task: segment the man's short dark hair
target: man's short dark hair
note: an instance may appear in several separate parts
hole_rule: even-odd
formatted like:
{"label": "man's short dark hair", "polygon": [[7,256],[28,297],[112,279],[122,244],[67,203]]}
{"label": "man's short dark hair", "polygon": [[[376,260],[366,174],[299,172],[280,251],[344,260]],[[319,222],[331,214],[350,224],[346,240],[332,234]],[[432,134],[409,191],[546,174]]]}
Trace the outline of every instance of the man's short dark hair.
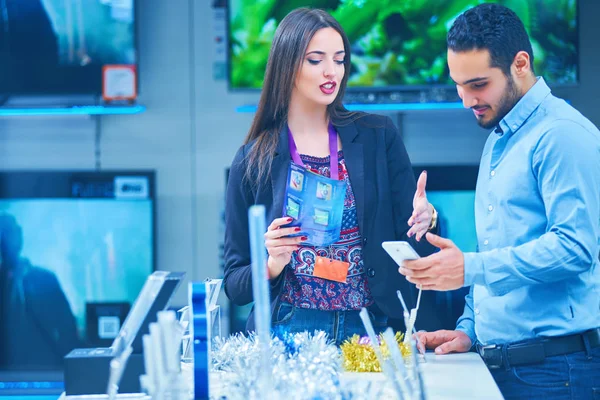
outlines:
{"label": "man's short dark hair", "polygon": [[468,10],[459,16],[452,25],[447,36],[447,44],[449,49],[455,52],[462,52],[474,50],[488,50],[491,58],[491,67],[499,67],[506,76],[510,76],[510,68],[518,51],[524,51],[529,54],[531,69],[534,73],[533,63],[534,57],[530,40],[523,23],[513,10],[501,5],[492,3],[484,3]]}

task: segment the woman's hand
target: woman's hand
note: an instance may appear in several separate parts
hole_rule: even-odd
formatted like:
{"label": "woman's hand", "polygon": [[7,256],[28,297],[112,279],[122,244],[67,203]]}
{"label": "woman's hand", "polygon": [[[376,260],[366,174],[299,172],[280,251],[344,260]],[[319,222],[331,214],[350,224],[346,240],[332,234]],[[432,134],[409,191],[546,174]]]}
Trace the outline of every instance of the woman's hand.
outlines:
{"label": "woman's hand", "polygon": [[290,262],[292,253],[298,249],[300,243],[307,240],[307,236],[291,237],[285,237],[292,234],[296,234],[301,231],[300,227],[281,228],[281,226],[290,223],[294,219],[287,217],[274,219],[267,229],[267,231],[264,235],[266,247],[269,255],[267,264],[269,273],[269,278],[273,279],[279,276],[287,264]]}
{"label": "woman's hand", "polygon": [[412,215],[408,221],[408,225],[411,227],[407,234],[409,238],[416,234],[416,240],[420,241],[421,237],[425,235],[431,223],[433,215],[433,206],[428,202],[425,189],[427,178],[427,172],[423,171],[420,176],[417,183],[417,188],[413,200],[413,211]]}

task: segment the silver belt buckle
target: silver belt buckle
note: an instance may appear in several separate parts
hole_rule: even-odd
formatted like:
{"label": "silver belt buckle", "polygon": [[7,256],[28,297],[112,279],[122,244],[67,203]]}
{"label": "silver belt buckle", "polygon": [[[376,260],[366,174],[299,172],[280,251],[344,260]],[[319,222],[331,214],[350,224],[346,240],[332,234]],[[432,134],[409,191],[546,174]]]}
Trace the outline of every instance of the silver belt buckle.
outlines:
{"label": "silver belt buckle", "polygon": [[[489,345],[481,346],[480,354],[482,358],[490,370],[491,369],[497,369],[502,367],[503,363],[502,357],[502,353],[499,349],[501,347],[495,344]],[[491,350],[498,350],[492,353]],[[493,357],[492,354],[496,355],[496,357]],[[489,355],[486,357],[486,353]],[[498,358],[496,359],[493,358]]]}

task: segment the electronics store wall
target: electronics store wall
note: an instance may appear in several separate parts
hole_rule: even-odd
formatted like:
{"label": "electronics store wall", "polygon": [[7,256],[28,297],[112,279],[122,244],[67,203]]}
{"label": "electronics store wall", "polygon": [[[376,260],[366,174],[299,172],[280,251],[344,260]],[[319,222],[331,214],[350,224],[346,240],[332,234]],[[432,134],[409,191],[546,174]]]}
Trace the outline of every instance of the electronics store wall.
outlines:
{"label": "electronics store wall", "polygon": [[[158,269],[187,271],[188,278],[197,279],[219,276],[220,215],[224,189],[224,172],[250,126],[252,114],[235,113],[236,106],[257,103],[257,94],[228,94],[225,82],[212,80],[213,47],[212,12],[209,0],[145,0],[138,13],[141,93],[138,101],[149,109],[140,115],[101,117],[101,168],[148,168],[157,170],[157,245]],[[29,169],[94,168],[94,121],[88,117],[70,117],[0,118],[0,169]],[[410,156],[415,164],[477,164],[487,133],[476,126],[472,113],[465,110],[430,112],[421,111],[404,114],[403,133]],[[600,64],[599,25],[595,19],[600,13],[600,2],[596,0],[582,0],[580,18],[581,70],[579,87],[563,89],[556,94],[566,97],[584,114],[600,127],[600,109],[597,104],[600,91],[600,80],[593,74]],[[175,300],[178,306],[186,302],[185,290],[180,290]]]}

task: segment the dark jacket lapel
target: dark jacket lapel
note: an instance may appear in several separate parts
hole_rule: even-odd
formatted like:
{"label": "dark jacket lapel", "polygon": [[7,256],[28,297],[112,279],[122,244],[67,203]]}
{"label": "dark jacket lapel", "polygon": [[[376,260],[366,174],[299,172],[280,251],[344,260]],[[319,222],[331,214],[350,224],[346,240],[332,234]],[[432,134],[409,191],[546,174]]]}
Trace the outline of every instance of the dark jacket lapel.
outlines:
{"label": "dark jacket lapel", "polygon": [[279,137],[278,146],[272,162],[271,179],[273,198],[273,214],[275,218],[281,217],[283,214],[283,204],[285,196],[286,181],[291,158],[289,148],[287,130],[287,125],[279,132]]}

